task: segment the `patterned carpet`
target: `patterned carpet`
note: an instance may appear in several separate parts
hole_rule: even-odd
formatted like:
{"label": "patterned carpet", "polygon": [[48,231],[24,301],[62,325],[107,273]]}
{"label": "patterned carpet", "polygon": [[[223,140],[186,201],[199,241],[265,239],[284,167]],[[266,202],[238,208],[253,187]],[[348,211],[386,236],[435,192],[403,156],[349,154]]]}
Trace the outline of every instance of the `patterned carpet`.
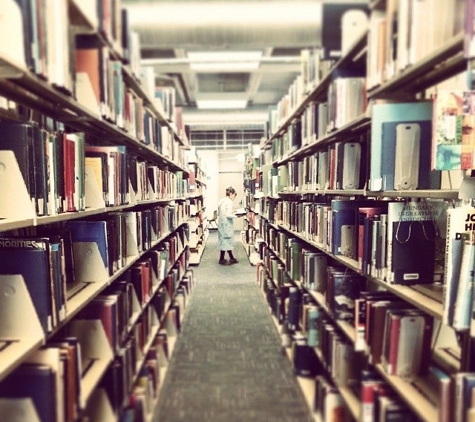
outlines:
{"label": "patterned carpet", "polygon": [[307,422],[313,420],[294,375],[288,358],[282,354],[281,342],[263,297],[256,283],[256,267],[251,266],[237,235],[234,254],[240,262],[232,266],[222,266],[218,265],[217,232],[211,232],[200,265],[194,268],[196,283],[168,369],[153,422],[243,422]]}

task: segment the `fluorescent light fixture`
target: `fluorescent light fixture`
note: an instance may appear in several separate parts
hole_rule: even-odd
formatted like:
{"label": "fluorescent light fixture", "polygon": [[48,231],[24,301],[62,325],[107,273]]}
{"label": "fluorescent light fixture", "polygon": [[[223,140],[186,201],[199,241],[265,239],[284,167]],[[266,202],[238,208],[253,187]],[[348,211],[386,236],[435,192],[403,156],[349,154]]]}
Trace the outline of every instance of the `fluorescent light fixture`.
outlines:
{"label": "fluorescent light fixture", "polygon": [[239,51],[235,52],[223,51],[216,51],[212,52],[188,52],[188,57],[190,61],[190,69],[197,71],[249,71],[256,70],[259,66],[262,55],[262,51]]}
{"label": "fluorescent light fixture", "polygon": [[197,100],[197,105],[198,109],[244,109],[247,104],[247,100]]}
{"label": "fluorescent light fixture", "polygon": [[259,62],[241,62],[205,63],[190,63],[190,69],[194,71],[201,72],[247,72],[257,70],[259,66]]}

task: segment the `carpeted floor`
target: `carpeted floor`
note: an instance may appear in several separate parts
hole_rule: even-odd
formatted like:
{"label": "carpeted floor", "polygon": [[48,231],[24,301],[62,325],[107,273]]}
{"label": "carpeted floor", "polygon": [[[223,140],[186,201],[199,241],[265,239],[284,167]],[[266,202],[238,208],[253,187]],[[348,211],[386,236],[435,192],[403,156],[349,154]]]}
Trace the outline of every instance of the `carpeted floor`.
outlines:
{"label": "carpeted floor", "polygon": [[199,267],[193,267],[196,283],[168,369],[153,422],[205,422],[267,422],[307,422],[313,420],[287,357],[282,354],[281,341],[264,299],[256,283],[256,267],[251,267],[237,233],[234,254],[240,262],[232,266],[222,266],[218,265],[217,232],[211,232]]}

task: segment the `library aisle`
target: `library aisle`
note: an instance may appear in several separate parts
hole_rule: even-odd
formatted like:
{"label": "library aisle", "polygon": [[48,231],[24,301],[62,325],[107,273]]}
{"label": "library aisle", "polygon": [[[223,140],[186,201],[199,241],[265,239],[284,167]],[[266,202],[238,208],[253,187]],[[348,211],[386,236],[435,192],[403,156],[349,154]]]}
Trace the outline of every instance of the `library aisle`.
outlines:
{"label": "library aisle", "polygon": [[313,420],[287,357],[282,353],[281,342],[264,298],[256,282],[255,267],[251,266],[237,234],[234,253],[240,263],[230,266],[218,265],[217,233],[211,231],[200,265],[194,269],[196,285],[183,322],[167,372],[157,409],[154,422],[202,421],[215,422],[254,422],[272,421],[305,422]]}

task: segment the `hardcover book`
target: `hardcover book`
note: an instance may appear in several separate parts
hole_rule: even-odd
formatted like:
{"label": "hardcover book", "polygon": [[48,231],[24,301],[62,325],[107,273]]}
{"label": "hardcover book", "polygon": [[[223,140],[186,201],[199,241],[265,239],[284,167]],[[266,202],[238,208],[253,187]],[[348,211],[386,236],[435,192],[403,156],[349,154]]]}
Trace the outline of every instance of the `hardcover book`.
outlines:
{"label": "hardcover book", "polygon": [[110,266],[108,238],[107,231],[107,221],[99,221],[73,220],[67,222],[67,227],[71,232],[71,236],[73,244],[76,242],[92,242],[97,244],[105,268],[109,270]]}
{"label": "hardcover book", "polygon": [[[462,280],[462,263],[464,247],[464,241],[470,238],[475,230],[475,208],[466,206],[455,208],[449,208],[447,211],[447,219],[445,261],[444,286],[443,297],[443,314],[442,319],[443,323],[450,326],[454,326],[454,318],[457,301],[459,304],[459,317],[462,313],[469,316],[471,312],[471,307],[460,308],[461,301],[465,294],[459,287]],[[459,289],[462,296],[459,298]],[[467,285],[470,286],[470,281]]]}
{"label": "hardcover book", "polygon": [[392,202],[388,203],[387,236],[387,281],[398,284],[425,284],[434,282],[435,245],[439,242],[439,232],[437,220],[439,206],[443,208],[447,206],[441,201],[424,201],[418,202],[411,201],[407,202]]}
{"label": "hardcover book", "polygon": [[57,414],[56,391],[60,387],[56,385],[55,378],[56,376],[52,368],[44,364],[23,364],[7,377],[0,382],[0,396],[6,398],[14,399],[25,398],[31,398],[41,421],[47,421],[58,422],[56,415]]}
{"label": "hardcover book", "polygon": [[0,251],[2,259],[0,259],[0,274],[21,274],[24,280],[31,297],[40,322],[43,328],[45,333],[52,331],[54,324],[54,291],[50,271],[50,253],[49,240],[46,238],[0,238]]}

